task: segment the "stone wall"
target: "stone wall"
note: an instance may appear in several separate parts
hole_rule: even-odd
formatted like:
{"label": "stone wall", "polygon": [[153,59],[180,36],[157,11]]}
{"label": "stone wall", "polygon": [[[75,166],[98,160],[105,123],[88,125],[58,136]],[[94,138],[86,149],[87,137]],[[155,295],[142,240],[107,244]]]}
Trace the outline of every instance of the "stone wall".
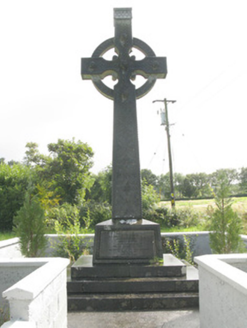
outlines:
{"label": "stone wall", "polygon": [[[199,267],[199,287],[200,325],[201,328],[220,328],[218,327],[230,328],[234,327],[243,328],[247,327],[247,314],[246,310],[247,306],[247,275],[246,271],[247,265],[247,254],[231,254],[229,255],[208,255],[196,257],[195,260]],[[242,267],[244,271],[240,269]]]}
{"label": "stone wall", "polygon": [[19,243],[19,238],[11,238],[11,239],[0,241],[0,259],[5,258],[18,258],[23,257],[20,250]]}
{"label": "stone wall", "polygon": [[[0,269],[5,271],[5,285],[12,285],[1,294],[8,300],[10,309],[10,321],[4,324],[2,328],[12,327],[10,328],[18,327],[29,328],[33,327],[38,328],[67,328],[67,314],[66,269],[70,260],[58,258],[44,258],[36,259],[19,259],[18,261],[10,260],[11,266],[0,260]],[[18,281],[21,276],[26,276],[19,281]],[[13,280],[17,280],[13,285]],[[8,278],[8,270],[9,272],[9,281]]]}
{"label": "stone wall", "polygon": [[[179,232],[165,233],[161,233],[163,249],[165,253],[165,244],[167,240],[174,240],[172,239],[180,240],[182,244],[184,241],[183,236],[186,236],[190,242],[190,246],[193,256],[199,256],[208,254],[212,254],[212,252],[209,243],[209,231],[205,231],[201,232]],[[13,238],[6,241],[0,241],[0,258],[18,258],[22,257],[18,244],[19,240],[18,238]],[[59,242],[58,235],[54,234],[49,234],[45,236],[47,236],[48,240],[48,244],[45,253],[45,257],[50,257],[54,256],[55,252],[55,245]],[[84,246],[88,248],[91,255],[93,252],[94,234],[88,234],[84,235],[82,234],[78,235],[83,239]],[[247,236],[242,234],[242,239],[247,247]]]}

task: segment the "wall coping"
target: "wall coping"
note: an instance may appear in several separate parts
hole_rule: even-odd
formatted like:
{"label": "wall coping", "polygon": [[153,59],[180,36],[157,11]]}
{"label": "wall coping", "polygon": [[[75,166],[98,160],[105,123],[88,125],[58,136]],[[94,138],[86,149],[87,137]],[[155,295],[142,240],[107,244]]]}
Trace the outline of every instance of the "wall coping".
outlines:
{"label": "wall coping", "polygon": [[3,326],[0,327],[5,328],[34,328],[36,327],[35,322],[19,321],[8,321],[10,322],[6,322]]}
{"label": "wall coping", "polygon": [[[234,263],[247,262],[247,253],[243,254],[235,254],[213,255],[205,255],[194,258],[194,261],[198,264],[200,269],[200,266],[209,272],[213,274],[236,289],[243,294],[247,295],[247,273],[233,266]],[[200,275],[200,270],[199,272]]]}
{"label": "wall coping", "polygon": [[0,248],[2,248],[17,244],[19,243],[19,238],[17,237],[13,238],[0,241]]}
{"label": "wall coping", "polygon": [[7,266],[7,262],[11,262],[11,266],[19,266],[23,265],[32,266],[37,266],[37,269],[27,276],[19,281],[15,284],[3,292],[2,295],[8,299],[31,300],[37,297],[61,272],[67,267],[69,263],[69,259],[59,258],[31,258],[27,259],[26,258],[22,259],[14,259],[6,261],[5,258],[2,262],[0,259],[0,266],[4,265]]}

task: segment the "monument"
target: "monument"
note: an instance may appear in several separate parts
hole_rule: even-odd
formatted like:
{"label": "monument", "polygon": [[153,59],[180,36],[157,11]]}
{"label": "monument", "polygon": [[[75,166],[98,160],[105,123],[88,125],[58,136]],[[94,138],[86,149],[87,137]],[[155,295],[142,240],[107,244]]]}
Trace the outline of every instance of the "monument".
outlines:
{"label": "monument", "polygon": [[[96,225],[95,232],[93,264],[108,263],[149,263],[151,259],[162,256],[162,250],[159,225],[142,219],[142,209],[141,192],[140,171],[136,106],[136,99],[146,95],[154,85],[157,78],[165,78],[167,73],[166,57],[156,57],[152,49],[144,42],[132,36],[131,20],[132,16],[131,8],[116,8],[114,13],[115,37],[105,41],[97,47],[91,58],[81,58],[81,74],[83,79],[91,79],[98,91],[108,98],[114,101],[113,153],[112,210],[112,220]],[[103,83],[102,79],[110,74],[114,80],[119,80],[112,90]],[[131,80],[135,79],[136,75],[140,75],[148,80],[137,90]],[[146,56],[141,60],[136,60],[134,56],[129,56],[133,47],[139,50]],[[102,57],[107,50],[115,48],[116,55],[110,62]]]}
{"label": "monument", "polygon": [[[83,58],[81,68],[82,79],[91,79],[96,88],[105,96],[114,101],[113,158],[112,219],[96,225],[95,229],[94,248],[93,255],[83,255],[71,266],[71,279],[67,285],[69,311],[122,311],[176,309],[198,306],[198,281],[187,277],[185,273],[185,264],[178,260],[170,254],[163,254],[161,241],[160,228],[158,224],[142,219],[142,209],[139,156],[136,111],[136,100],[149,92],[155,83],[157,78],[165,78],[167,73],[166,58],[156,56],[150,47],[142,41],[132,37],[131,28],[131,8],[120,8],[114,10],[115,37],[105,41],[97,47],[91,58]],[[108,75],[112,75],[113,79],[118,79],[117,83],[112,90],[104,84],[101,80]],[[132,81],[138,73],[147,79],[144,85],[136,89]],[[146,56],[141,61],[130,55],[132,47],[139,50]],[[109,61],[102,57],[107,50],[115,48],[116,55]],[[161,265],[157,258],[165,259]]]}

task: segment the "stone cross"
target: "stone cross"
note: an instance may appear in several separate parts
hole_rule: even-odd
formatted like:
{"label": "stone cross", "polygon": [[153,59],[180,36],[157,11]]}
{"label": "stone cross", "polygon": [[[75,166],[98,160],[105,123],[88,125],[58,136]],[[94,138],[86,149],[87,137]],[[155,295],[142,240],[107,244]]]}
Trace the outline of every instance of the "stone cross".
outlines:
{"label": "stone cross", "polygon": [[[81,74],[83,79],[91,79],[98,90],[106,97],[114,100],[113,154],[112,166],[113,170],[112,191],[112,218],[114,222],[124,222],[128,223],[138,221],[142,219],[142,210],[139,153],[136,106],[136,100],[149,92],[153,86],[157,78],[165,78],[167,73],[166,57],[156,57],[151,48],[144,42],[136,38],[132,38],[131,20],[132,16],[131,8],[116,8],[114,12],[115,37],[105,41],[96,48],[91,58],[82,58],[81,65]],[[112,78],[119,81],[112,89],[106,86],[101,80],[108,75],[112,75]],[[148,80],[137,90],[131,80],[134,80],[136,75],[140,75]],[[141,60],[136,60],[134,56],[129,56],[133,47],[139,50],[146,56]],[[106,60],[102,57],[108,50],[114,48],[117,55],[110,61]]]}

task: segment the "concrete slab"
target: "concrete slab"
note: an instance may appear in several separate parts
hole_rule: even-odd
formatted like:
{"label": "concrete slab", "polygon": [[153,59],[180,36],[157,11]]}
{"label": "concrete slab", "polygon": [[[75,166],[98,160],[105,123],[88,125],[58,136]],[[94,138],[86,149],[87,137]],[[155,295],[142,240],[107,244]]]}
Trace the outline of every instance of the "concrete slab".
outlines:
{"label": "concrete slab", "polygon": [[191,310],[175,311],[136,312],[78,312],[72,312],[68,313],[68,328],[88,328],[86,327],[95,328],[99,328],[103,327],[112,328],[182,328],[200,328],[199,315],[199,311],[195,309]]}

